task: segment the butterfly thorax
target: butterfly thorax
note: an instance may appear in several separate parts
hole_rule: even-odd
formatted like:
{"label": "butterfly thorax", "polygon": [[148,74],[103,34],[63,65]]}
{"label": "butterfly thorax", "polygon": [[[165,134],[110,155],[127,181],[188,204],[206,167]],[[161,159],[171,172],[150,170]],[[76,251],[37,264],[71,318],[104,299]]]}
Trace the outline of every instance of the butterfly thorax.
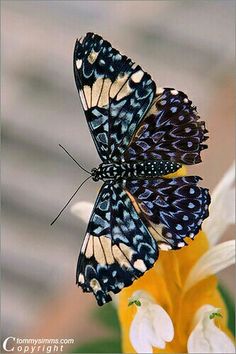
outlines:
{"label": "butterfly thorax", "polygon": [[91,170],[93,180],[96,181],[101,180],[105,181],[109,180],[128,179],[147,179],[154,178],[173,173],[178,170],[181,166],[181,164],[169,161],[159,160],[144,160],[132,162],[134,161],[107,162],[100,164],[98,168],[95,168]]}

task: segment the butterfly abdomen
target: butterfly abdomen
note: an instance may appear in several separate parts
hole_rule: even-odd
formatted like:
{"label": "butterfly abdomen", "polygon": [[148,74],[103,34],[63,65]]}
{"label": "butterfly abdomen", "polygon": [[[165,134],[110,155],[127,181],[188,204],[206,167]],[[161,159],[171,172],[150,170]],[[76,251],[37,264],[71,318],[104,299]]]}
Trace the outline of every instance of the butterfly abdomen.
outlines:
{"label": "butterfly abdomen", "polygon": [[102,163],[98,169],[93,169],[94,177],[94,181],[100,180],[104,180],[104,181],[108,180],[129,179],[146,179],[159,177],[177,171],[181,166],[181,164],[169,161],[159,160],[146,160],[142,161],[131,162],[109,163]]}

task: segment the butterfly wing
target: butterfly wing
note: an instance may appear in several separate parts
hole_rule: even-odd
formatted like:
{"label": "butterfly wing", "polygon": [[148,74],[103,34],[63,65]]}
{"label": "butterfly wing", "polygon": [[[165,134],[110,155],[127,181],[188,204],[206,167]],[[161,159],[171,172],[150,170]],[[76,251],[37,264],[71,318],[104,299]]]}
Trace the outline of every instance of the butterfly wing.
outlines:
{"label": "butterfly wing", "polygon": [[144,224],[148,229],[152,236],[156,239],[159,248],[164,250],[181,248],[187,244],[184,240],[186,236],[193,238],[200,230],[202,222],[208,215],[208,207],[210,203],[210,197],[207,189],[199,187],[197,183],[202,178],[194,176],[187,176],[170,179],[164,178],[159,178],[156,180],[135,180],[137,181],[127,180],[125,189],[131,200],[134,207]]}
{"label": "butterfly wing", "polygon": [[142,275],[147,269],[151,268],[158,257],[158,250],[157,243],[150,234],[137,213],[130,199],[120,183],[105,182],[97,198],[88,226],[86,235],[81,250],[78,261],[77,270],[77,284],[82,287],[84,292],[93,292],[100,306],[111,300],[110,292],[117,293],[124,287],[131,285],[134,280]]}
{"label": "butterfly wing", "polygon": [[[167,160],[187,164],[195,164],[201,162],[200,151],[208,146],[202,143],[207,139],[204,122],[200,121],[195,108],[184,93],[171,89],[157,89],[151,77],[131,60],[117,51],[106,41],[96,34],[88,33],[85,37],[76,42],[74,54],[74,69],[75,79],[90,130],[98,152],[103,161],[119,161],[124,157],[126,161],[133,160],[156,159]],[[198,232],[204,219],[208,216],[208,206],[211,201],[207,190],[196,185],[200,178],[191,176],[172,179],[160,178],[156,180],[130,180],[120,183],[111,181],[104,184],[98,196],[91,217],[78,261],[77,272],[77,283],[86,292],[93,292],[100,306],[111,300],[110,292],[117,293],[124,287],[131,285],[134,280],[142,275],[147,269],[151,268],[158,256],[158,249],[178,249],[186,244],[184,240],[186,236],[193,238]]]}
{"label": "butterfly wing", "polygon": [[156,90],[156,86],[149,74],[145,73],[140,66],[136,65],[132,60],[121,54],[111,46],[111,44],[98,35],[91,33],[87,33],[85,37],[76,41],[74,53],[74,72],[77,88],[80,96],[92,137],[98,152],[102,160],[119,160],[129,144],[132,136],[138,125],[149,108],[154,98]]}
{"label": "butterfly wing", "polygon": [[206,135],[207,131],[204,122],[200,121],[196,109],[186,95],[182,92],[168,88],[160,89],[155,98],[150,109],[140,123],[124,155],[126,160],[160,159],[172,161],[189,165],[201,162],[200,152],[208,146],[202,143],[208,138]]}

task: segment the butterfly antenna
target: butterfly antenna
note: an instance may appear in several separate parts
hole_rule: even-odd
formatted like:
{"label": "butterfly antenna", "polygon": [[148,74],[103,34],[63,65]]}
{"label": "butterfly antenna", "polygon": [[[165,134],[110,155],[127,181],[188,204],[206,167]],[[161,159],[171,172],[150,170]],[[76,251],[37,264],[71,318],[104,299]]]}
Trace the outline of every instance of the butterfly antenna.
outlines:
{"label": "butterfly antenna", "polygon": [[81,169],[91,175],[91,173],[84,168],[84,167],[79,164],[77,160],[75,160],[75,158],[63,147],[60,143],[59,145],[66,153]]}
{"label": "butterfly antenna", "polygon": [[54,220],[52,221],[50,225],[52,226],[60,216],[65,209],[77,193],[81,187],[85,184],[87,180],[91,178],[93,176],[90,176],[86,178],[80,185],[76,190],[72,196],[70,198],[63,208],[61,210]]}

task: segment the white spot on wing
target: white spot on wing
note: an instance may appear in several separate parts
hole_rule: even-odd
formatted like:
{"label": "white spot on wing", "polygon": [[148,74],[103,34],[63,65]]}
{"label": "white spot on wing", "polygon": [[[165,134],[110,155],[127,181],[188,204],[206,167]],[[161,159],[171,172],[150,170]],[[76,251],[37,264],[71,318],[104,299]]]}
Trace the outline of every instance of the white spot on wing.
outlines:
{"label": "white spot on wing", "polygon": [[84,277],[82,273],[80,273],[78,279],[79,283],[83,284],[84,282]]}
{"label": "white spot on wing", "polygon": [[158,247],[162,250],[164,251],[168,251],[168,250],[172,249],[171,246],[165,243],[160,243],[162,242],[158,243]]}
{"label": "white spot on wing", "polygon": [[185,246],[185,243],[183,242],[179,242],[177,246],[181,248]]}
{"label": "white spot on wing", "polygon": [[82,90],[79,90],[79,93],[83,108],[85,109],[83,110],[87,110],[88,108],[88,107],[84,94]]}
{"label": "white spot on wing", "polygon": [[135,268],[141,271],[141,272],[145,272],[147,268],[143,261],[144,260],[139,259],[135,261],[133,265],[134,267]]}
{"label": "white spot on wing", "polygon": [[78,70],[81,68],[82,64],[82,59],[77,59],[76,62],[76,66]]}

